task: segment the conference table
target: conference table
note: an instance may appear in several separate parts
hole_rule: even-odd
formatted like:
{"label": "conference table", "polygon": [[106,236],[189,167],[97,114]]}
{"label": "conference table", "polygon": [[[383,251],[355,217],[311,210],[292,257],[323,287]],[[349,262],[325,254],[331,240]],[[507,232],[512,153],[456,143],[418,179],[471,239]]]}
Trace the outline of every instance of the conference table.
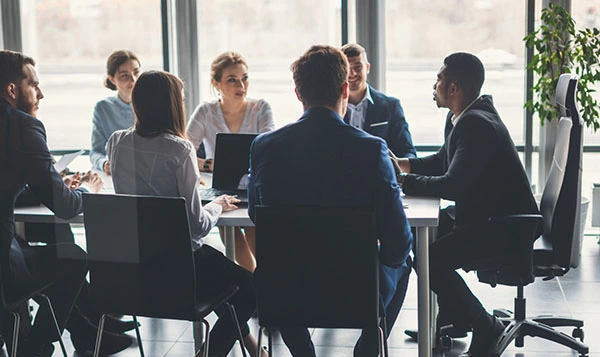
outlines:
{"label": "conference table", "polygon": [[[432,296],[429,284],[429,243],[434,235],[433,231],[438,225],[438,213],[440,205],[440,199],[432,198],[404,196],[403,200],[406,214],[409,224],[416,229],[416,260],[418,296],[418,349],[420,357],[431,357],[435,325],[434,317],[432,313]],[[224,227],[224,241],[227,257],[235,259],[234,227],[243,226],[253,226],[254,224],[248,215],[246,208],[223,213],[216,225]],[[63,220],[57,217],[47,208],[43,206],[15,208],[15,222],[74,223],[83,223],[85,217],[81,214],[69,220]],[[111,187],[104,188],[99,194],[110,193]],[[105,185],[109,185],[112,180],[105,178]],[[199,343],[196,338],[199,334],[194,333],[197,347]]]}

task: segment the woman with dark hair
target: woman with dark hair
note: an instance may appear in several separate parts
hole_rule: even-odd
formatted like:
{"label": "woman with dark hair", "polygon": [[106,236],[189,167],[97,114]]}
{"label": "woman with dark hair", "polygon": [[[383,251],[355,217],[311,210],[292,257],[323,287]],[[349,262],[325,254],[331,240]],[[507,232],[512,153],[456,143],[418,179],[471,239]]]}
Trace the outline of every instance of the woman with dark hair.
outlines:
{"label": "woman with dark hair", "polygon": [[108,97],[99,101],[94,108],[93,119],[93,128],[91,142],[90,160],[94,169],[98,171],[110,174],[110,166],[106,156],[106,143],[114,131],[125,129],[131,127],[134,121],[133,111],[131,105],[131,93],[136,80],[139,75],[141,65],[139,59],[133,52],[125,50],[116,50],[108,57],[107,64],[107,72],[104,83],[105,87],[113,91],[117,91],[117,95]]}
{"label": "woman with dark hair", "polygon": [[[181,197],[186,198],[196,271],[199,298],[211,297],[233,283],[241,289],[229,302],[236,308],[246,346],[253,357],[257,348],[256,340],[250,333],[247,322],[257,308],[252,283],[252,274],[228,259],[221,253],[203,242],[203,238],[213,228],[222,212],[236,209],[235,203],[240,201],[232,196],[224,195],[203,206],[197,192],[200,178],[194,146],[185,138],[185,116],[183,100],[183,85],[180,79],[164,71],[150,71],[141,74],[133,89],[132,102],[136,119],[133,128],[115,132],[108,141],[107,150],[115,192],[129,194]],[[235,342],[235,326],[229,314],[221,313],[211,332],[210,356],[226,356]]]}

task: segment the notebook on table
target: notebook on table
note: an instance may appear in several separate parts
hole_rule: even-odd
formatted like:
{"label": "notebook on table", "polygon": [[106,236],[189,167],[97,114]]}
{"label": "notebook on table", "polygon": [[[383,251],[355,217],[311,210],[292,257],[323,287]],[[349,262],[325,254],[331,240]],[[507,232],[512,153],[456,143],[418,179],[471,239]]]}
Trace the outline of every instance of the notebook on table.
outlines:
{"label": "notebook on table", "polygon": [[247,194],[247,183],[249,164],[250,147],[252,142],[258,134],[218,133],[216,137],[215,153],[212,180],[212,188],[198,190],[203,204],[207,203],[219,196],[225,194],[235,196],[242,201],[235,205],[247,208],[248,203]]}

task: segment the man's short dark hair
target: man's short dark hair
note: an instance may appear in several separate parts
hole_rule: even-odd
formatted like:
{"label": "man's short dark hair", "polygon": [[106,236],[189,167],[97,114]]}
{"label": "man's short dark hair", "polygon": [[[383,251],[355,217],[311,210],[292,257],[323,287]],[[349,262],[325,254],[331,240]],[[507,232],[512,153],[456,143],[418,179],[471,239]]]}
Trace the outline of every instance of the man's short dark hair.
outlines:
{"label": "man's short dark hair", "polygon": [[348,58],[360,56],[364,54],[366,59],[366,52],[365,48],[358,44],[354,43],[348,43],[343,46],[342,46],[341,50]]}
{"label": "man's short dark hair", "polygon": [[315,45],[310,48],[298,59],[291,66],[296,89],[304,106],[335,106],[342,94],[344,84],[347,82],[349,69],[348,62],[345,55],[338,49],[331,46],[321,45]]}
{"label": "man's short dark hair", "polygon": [[2,50],[0,53],[0,88],[4,89],[9,83],[16,83],[25,78],[25,74],[22,68],[27,64],[35,65],[35,61],[30,57],[26,56],[21,53],[7,50]]}
{"label": "man's short dark hair", "polygon": [[457,52],[447,56],[444,60],[445,69],[444,70],[444,75],[447,83],[454,82],[462,89],[468,99],[474,99],[478,97],[485,78],[485,71],[482,62],[473,54],[461,52]]}

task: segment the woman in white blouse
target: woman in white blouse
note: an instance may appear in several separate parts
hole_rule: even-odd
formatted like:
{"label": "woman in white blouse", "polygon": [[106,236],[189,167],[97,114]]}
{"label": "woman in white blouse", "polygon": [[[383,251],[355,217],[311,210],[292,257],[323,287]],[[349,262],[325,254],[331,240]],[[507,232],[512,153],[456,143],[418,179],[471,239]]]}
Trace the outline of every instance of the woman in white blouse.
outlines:
{"label": "woman in white blouse", "polygon": [[[257,344],[250,332],[247,322],[257,308],[252,281],[252,274],[228,259],[221,253],[203,242],[203,238],[213,228],[222,212],[237,209],[235,205],[239,200],[231,196],[224,195],[203,206],[198,195],[199,176],[195,148],[185,137],[185,118],[183,100],[183,85],[180,79],[170,73],[159,71],[150,71],[141,74],[133,89],[132,103],[135,114],[134,128],[115,132],[108,141],[107,150],[115,192],[130,194],[184,197],[187,205],[195,264],[199,298],[210,298],[232,284],[238,285],[240,289],[229,301],[235,308],[246,346],[253,357],[256,353]],[[216,355],[227,355],[235,342],[235,327],[229,314],[223,313],[211,329],[210,348]]]}
{"label": "woman in white blouse", "polygon": [[[193,144],[198,154],[198,165],[201,170],[211,172],[214,164],[214,152],[217,133],[263,133],[274,129],[274,123],[271,108],[265,100],[246,98],[249,84],[247,62],[240,54],[233,52],[225,52],[217,57],[211,64],[211,84],[218,96],[218,100],[199,105],[194,111],[187,125],[186,134],[188,138]],[[255,251],[255,235],[253,227],[244,227],[244,231],[236,226],[235,233],[235,249],[236,259],[239,264],[250,271],[254,271],[256,264],[254,257]]]}

